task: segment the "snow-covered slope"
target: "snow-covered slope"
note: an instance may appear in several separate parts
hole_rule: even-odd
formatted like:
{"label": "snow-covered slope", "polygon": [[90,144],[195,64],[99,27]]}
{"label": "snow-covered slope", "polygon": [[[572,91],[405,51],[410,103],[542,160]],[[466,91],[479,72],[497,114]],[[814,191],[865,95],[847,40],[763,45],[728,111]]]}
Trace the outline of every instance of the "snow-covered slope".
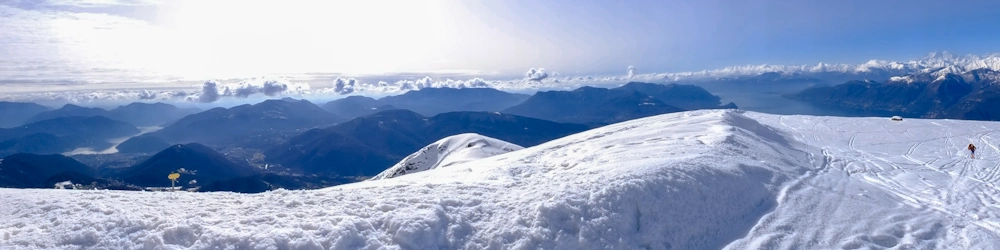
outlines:
{"label": "snow-covered slope", "polygon": [[521,146],[497,139],[473,133],[465,133],[444,138],[435,142],[408,156],[398,163],[370,179],[373,180],[378,180],[391,178],[437,168],[447,167],[452,165],[485,158],[506,153],[517,150],[524,149]]}
{"label": "snow-covered slope", "polygon": [[[908,119],[897,123],[884,118],[852,118],[772,115],[724,110],[674,113],[614,124],[501,155],[388,179],[306,191],[279,191],[257,194],[0,189],[0,249],[158,248],[175,249],[621,249],[817,249],[897,248],[906,249],[1000,249],[1000,188],[1000,150],[996,147],[1000,124],[992,122]],[[963,147],[970,142],[979,145],[978,159],[970,159]]]}

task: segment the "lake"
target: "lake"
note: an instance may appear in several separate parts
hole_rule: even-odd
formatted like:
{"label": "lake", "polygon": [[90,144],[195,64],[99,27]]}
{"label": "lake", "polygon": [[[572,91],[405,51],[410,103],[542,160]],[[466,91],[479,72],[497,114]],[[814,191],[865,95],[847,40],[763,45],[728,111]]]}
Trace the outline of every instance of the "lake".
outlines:
{"label": "lake", "polygon": [[808,87],[801,85],[773,85],[759,88],[735,87],[731,85],[709,84],[699,85],[713,94],[722,98],[722,105],[733,101],[740,109],[765,113],[787,115],[806,115],[829,116],[860,117],[890,117],[896,115],[891,112],[850,109],[816,104],[781,97],[785,94],[794,94]]}

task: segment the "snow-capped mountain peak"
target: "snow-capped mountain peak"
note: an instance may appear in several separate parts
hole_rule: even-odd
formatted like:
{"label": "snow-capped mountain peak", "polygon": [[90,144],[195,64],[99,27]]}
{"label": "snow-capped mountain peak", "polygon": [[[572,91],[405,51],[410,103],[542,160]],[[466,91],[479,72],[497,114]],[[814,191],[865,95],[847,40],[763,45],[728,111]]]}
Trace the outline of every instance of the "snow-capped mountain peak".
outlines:
{"label": "snow-capped mountain peak", "polygon": [[[808,74],[827,73],[856,74],[868,76],[888,78],[894,76],[900,76],[910,74],[916,74],[933,73],[937,76],[949,73],[958,74],[973,70],[985,68],[1000,71],[1000,53],[987,54],[982,56],[974,55],[958,56],[950,52],[945,51],[941,52],[933,52],[921,58],[915,60],[899,61],[872,59],[859,64],[839,64],[821,63],[809,65],[772,65],[768,64],[756,65],[732,66],[719,69],[688,72],[653,74],[640,76],[641,77],[655,76],[670,81],[678,81],[693,78],[708,78],[754,76],[771,72],[782,72],[789,75],[794,75],[802,73]],[[936,73],[942,70],[947,70],[940,73]]]}
{"label": "snow-capped mountain peak", "polygon": [[393,166],[372,178],[369,180],[376,180],[387,179],[432,169],[447,167],[456,164],[467,162],[522,149],[523,147],[505,141],[473,133],[465,133],[444,138],[433,143],[412,154]]}
{"label": "snow-capped mountain peak", "polygon": [[933,70],[932,75],[940,77],[944,77],[945,75],[952,74],[960,74],[966,71],[963,67],[955,65],[948,65],[950,66],[943,67],[939,69]]}
{"label": "snow-capped mountain peak", "polygon": [[911,84],[917,80],[911,75],[905,75],[903,76],[895,76],[891,77],[889,81],[892,82],[906,82],[907,84]]}

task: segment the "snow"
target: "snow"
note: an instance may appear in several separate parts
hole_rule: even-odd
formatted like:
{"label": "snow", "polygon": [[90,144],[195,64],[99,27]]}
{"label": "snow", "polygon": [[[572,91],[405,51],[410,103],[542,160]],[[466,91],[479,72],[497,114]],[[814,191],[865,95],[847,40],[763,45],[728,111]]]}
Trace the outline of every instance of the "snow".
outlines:
{"label": "snow", "polygon": [[410,155],[402,160],[398,163],[372,178],[369,180],[381,180],[433,169],[446,167],[457,164],[485,158],[506,153],[517,150],[524,149],[521,146],[497,139],[473,133],[465,133],[444,138],[433,143]]}
{"label": "snow", "polygon": [[891,77],[889,81],[894,82],[905,82],[908,84],[912,84],[915,80],[912,75],[907,75],[903,76],[895,76]]}
{"label": "snow", "polygon": [[[676,81],[683,79],[696,78],[751,76],[772,72],[781,72],[785,74],[814,73],[823,73],[827,72],[855,74],[871,73],[876,70],[898,75],[929,73],[937,75],[948,73],[958,74],[973,70],[985,68],[1000,72],[1000,54],[990,54],[982,56],[973,55],[957,56],[948,52],[939,53],[931,53],[927,56],[920,59],[904,61],[872,60],[859,64],[837,64],[819,63],[815,65],[755,65],[733,66],[717,69],[689,72],[661,73],[636,75],[640,78],[650,78],[654,76],[658,79],[666,79]],[[947,71],[937,72],[943,69]]]}
{"label": "snow", "polygon": [[943,79],[949,74],[960,74],[967,71],[962,68],[964,67],[952,66],[948,66],[933,71],[931,74],[938,77],[938,79]]}
{"label": "snow", "polygon": [[[1000,249],[1000,190],[995,187],[1000,178],[999,124],[995,122],[913,119],[892,122],[884,117],[860,118],[784,116],[729,110],[704,110],[661,115],[605,126],[509,153],[383,180],[356,183],[317,190],[275,191],[258,194],[19,189],[0,189],[0,249],[540,249],[857,249],[880,248],[921,249]],[[974,142],[983,150],[972,160],[963,146]]]}
{"label": "snow", "polygon": [[62,181],[64,182],[59,182],[54,184],[54,188],[57,189],[62,189],[73,188],[73,184],[74,185],[71,181]]}
{"label": "snow", "polygon": [[[996,184],[1000,179],[1000,155],[995,138],[1000,128],[996,122],[908,119],[904,121],[888,122],[881,118],[844,118],[748,114],[757,120],[790,132],[796,140],[820,148],[823,156],[822,167],[787,186],[777,209],[760,221],[747,237],[730,245],[736,248],[794,248],[806,245],[828,245],[851,249],[868,247],[881,248],[891,247],[925,249],[1000,249],[1000,209],[997,205],[1000,197]],[[965,147],[970,142],[987,149],[971,160]],[[830,226],[804,226],[809,224]],[[788,235],[798,235],[787,240]]]}

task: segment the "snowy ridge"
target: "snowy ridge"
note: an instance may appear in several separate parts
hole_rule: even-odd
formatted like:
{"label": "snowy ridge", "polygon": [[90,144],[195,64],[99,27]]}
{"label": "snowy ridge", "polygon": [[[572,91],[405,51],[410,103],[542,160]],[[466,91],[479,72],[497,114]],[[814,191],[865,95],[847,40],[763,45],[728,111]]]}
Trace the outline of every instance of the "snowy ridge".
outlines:
{"label": "snowy ridge", "polygon": [[437,141],[406,157],[398,163],[372,178],[369,180],[381,180],[433,169],[446,167],[457,164],[489,157],[523,149],[521,146],[497,139],[473,133],[467,133],[447,137]]}
{"label": "snowy ridge", "polygon": [[905,82],[908,84],[910,84],[916,81],[916,79],[911,75],[906,75],[902,76],[894,76],[889,79],[890,82]]}
{"label": "snowy ridge", "polygon": [[[660,115],[606,126],[497,156],[377,181],[369,181],[316,190],[267,192],[261,194],[47,190],[0,189],[0,249],[158,248],[179,249],[602,249],[822,249],[896,248],[907,249],[997,249],[1000,241],[1000,213],[998,209],[1000,173],[999,125],[993,122],[909,119],[898,122],[882,118],[853,118],[773,115],[729,110],[704,110]],[[981,148],[977,159],[970,159],[963,146],[973,142]]]}
{"label": "snowy ridge", "polygon": [[974,84],[996,84],[1000,83],[1000,71],[996,71],[989,69],[979,69],[970,71],[966,71],[953,67],[949,67],[947,68],[943,68],[932,73],[916,74],[910,74],[890,77],[887,82],[904,83],[911,84],[915,82],[936,82],[951,79],[956,80],[960,79],[967,83]]}

